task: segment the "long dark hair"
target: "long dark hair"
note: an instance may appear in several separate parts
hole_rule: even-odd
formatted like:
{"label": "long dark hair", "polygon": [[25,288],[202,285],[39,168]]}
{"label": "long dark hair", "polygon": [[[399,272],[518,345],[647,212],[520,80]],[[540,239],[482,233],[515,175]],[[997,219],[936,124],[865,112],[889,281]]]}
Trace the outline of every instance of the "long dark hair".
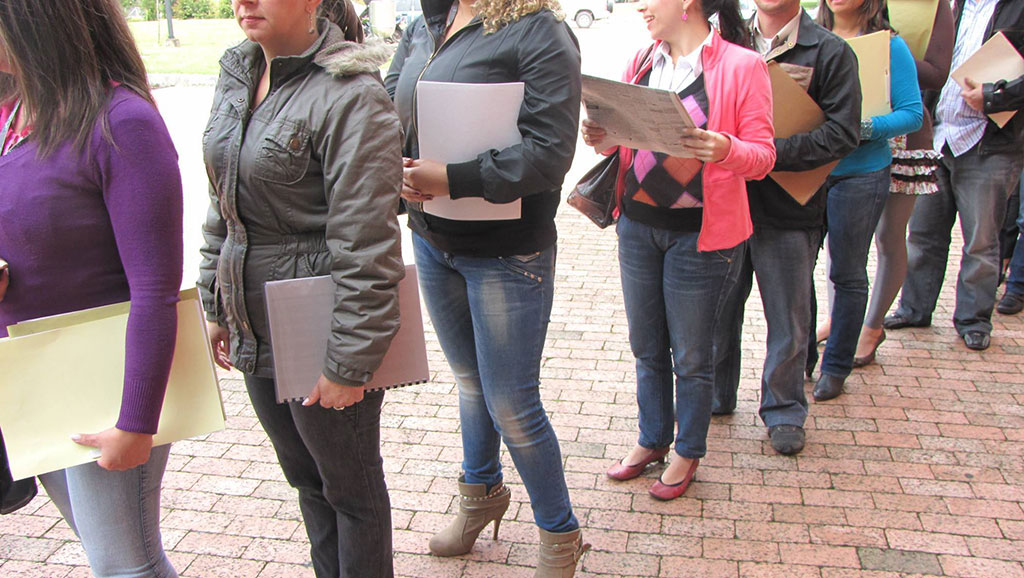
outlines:
{"label": "long dark hair", "polygon": [[344,33],[346,40],[353,42],[362,43],[364,39],[362,24],[354,7],[350,0],[323,0],[319,9],[321,15],[340,27]]}
{"label": "long dark hair", "polygon": [[748,27],[741,14],[739,0],[701,0],[701,9],[705,17],[709,20],[712,16],[717,15],[718,26],[719,32],[724,39],[732,43],[746,47],[750,47],[750,37]]}
{"label": "long dark hair", "polygon": [[143,63],[117,0],[0,0],[0,46],[7,53],[14,75],[0,74],[0,102],[18,97],[32,116],[33,129],[32,138],[44,157],[62,142],[70,140],[78,150],[84,149],[99,119],[105,138],[112,139],[104,112],[115,82],[126,87],[153,104]]}
{"label": "long dark hair", "polygon": [[[887,0],[865,0],[858,11],[863,27],[861,33],[868,34],[884,30],[894,31],[888,18]],[[817,23],[829,30],[834,29],[835,17],[826,0],[819,0],[818,12],[816,17]]]}

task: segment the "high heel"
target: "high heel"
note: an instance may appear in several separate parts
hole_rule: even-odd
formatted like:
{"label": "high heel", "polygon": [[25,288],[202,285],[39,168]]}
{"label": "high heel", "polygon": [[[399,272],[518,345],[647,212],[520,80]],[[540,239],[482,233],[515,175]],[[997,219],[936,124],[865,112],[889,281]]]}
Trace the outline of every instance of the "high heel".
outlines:
{"label": "high heel", "polygon": [[874,362],[877,350],[881,344],[885,341],[886,337],[885,329],[883,329],[878,339],[875,343],[870,353],[864,356],[858,356],[853,359],[853,367],[857,368],[862,367]]}
{"label": "high heel", "polygon": [[665,457],[669,451],[669,447],[648,450],[648,455],[641,459],[641,461],[633,465],[624,465],[621,460],[615,464],[606,471],[606,475],[610,478],[621,481],[624,481],[638,477],[648,465],[655,462],[664,463]]}
{"label": "high heel", "polygon": [[493,539],[497,540],[501,520],[510,505],[510,489],[502,483],[497,484],[488,492],[485,484],[469,484],[461,481],[465,478],[459,477],[459,511],[454,521],[446,528],[431,538],[429,548],[433,555],[445,557],[466,554],[471,550],[477,538],[488,523],[494,522]]}
{"label": "high heel", "polygon": [[649,491],[650,495],[657,500],[666,501],[677,498],[684,494],[693,479],[700,460],[696,458],[692,460],[686,475],[683,480],[675,484],[666,484],[660,479],[652,485]]}

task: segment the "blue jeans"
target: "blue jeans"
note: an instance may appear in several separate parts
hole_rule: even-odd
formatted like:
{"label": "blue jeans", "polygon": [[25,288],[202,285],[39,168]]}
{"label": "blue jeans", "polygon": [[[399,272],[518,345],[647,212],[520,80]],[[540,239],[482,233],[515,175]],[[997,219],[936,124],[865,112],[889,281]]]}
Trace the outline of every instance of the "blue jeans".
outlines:
{"label": "blue jeans", "polygon": [[[867,264],[872,238],[889,194],[890,182],[890,166],[880,170],[867,173],[839,176],[830,176],[826,182],[827,192],[827,241],[831,262],[829,278],[835,289],[835,295],[830,314],[831,328],[822,360],[821,373],[844,378],[851,373],[857,345],[868,302],[868,285]],[[815,339],[813,331],[807,340]]]}
{"label": "blue jeans", "polygon": [[1019,151],[1009,153],[981,154],[978,145],[956,158],[946,148],[937,172],[939,189],[937,193],[918,199],[909,224],[908,249],[908,271],[897,314],[917,324],[930,323],[944,279],[951,238],[951,229],[958,215],[964,242],[956,288],[956,300],[953,321],[960,336],[971,330],[990,333],[992,329],[991,316],[994,307],[1000,268],[999,236],[1011,190],[1017,186],[1024,162]]}
{"label": "blue jeans", "polygon": [[[1010,261],[1006,282],[1006,292],[1019,295],[1024,295],[1024,203],[1020,203],[1016,223],[1019,234]],[[1019,187],[1024,189],[1024,182],[1022,182]]]}
{"label": "blue jeans", "polygon": [[540,399],[540,363],[552,306],[556,247],[528,255],[484,258],[462,256],[440,251],[414,232],[413,241],[419,279],[426,307],[458,386],[464,458],[464,482],[494,486],[503,480],[499,456],[500,444],[503,439],[529,495],[537,526],[550,532],[568,532],[580,527],[571,507],[558,441]]}
{"label": "blue jeans", "polygon": [[160,488],[171,445],[153,447],[147,463],[130,470],[118,472],[105,470],[94,462],[38,476],[50,498],[81,541],[94,575],[99,578],[173,578],[178,576],[163,550],[159,528],[160,514]]}
{"label": "blue jeans", "polygon": [[811,322],[811,291],[815,258],[820,245],[820,230],[790,230],[756,226],[754,234],[748,241],[748,247],[741,258],[742,264],[738,280],[725,305],[716,334],[716,359],[714,411],[728,413],[735,409],[740,376],[742,331],[745,303],[751,292],[753,279],[756,274],[767,326],[766,353],[762,375],[759,415],[766,426],[787,425],[803,426],[809,410],[804,389],[804,371],[807,359],[807,343]]}
{"label": "blue jeans", "polygon": [[[675,439],[675,453],[686,458],[700,458],[706,454],[706,439],[711,417],[714,385],[714,340],[719,317],[740,270],[745,243],[726,250],[702,252],[697,250],[698,233],[681,233],[651,227],[622,216],[617,225],[619,262],[631,349],[636,360],[637,396],[639,411],[639,446],[651,449],[668,447]],[[673,381],[675,397],[675,413],[673,409]]]}
{"label": "blue jeans", "polygon": [[362,401],[341,411],[316,406],[304,407],[298,402],[277,404],[273,379],[244,374],[245,382],[255,412],[271,441],[286,479],[290,485],[298,490],[300,508],[310,544],[313,569],[318,578],[389,578],[393,577],[391,511],[380,452],[380,415],[384,391],[367,392]]}

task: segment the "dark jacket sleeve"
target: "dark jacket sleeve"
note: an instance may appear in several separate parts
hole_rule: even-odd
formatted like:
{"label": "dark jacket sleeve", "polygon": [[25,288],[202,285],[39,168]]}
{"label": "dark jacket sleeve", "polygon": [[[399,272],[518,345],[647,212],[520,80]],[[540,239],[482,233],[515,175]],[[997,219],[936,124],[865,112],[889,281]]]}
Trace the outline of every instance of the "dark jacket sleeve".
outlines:
{"label": "dark jacket sleeve", "polygon": [[336,101],[326,127],[316,136],[315,145],[323,161],[325,198],[328,208],[326,239],[332,262],[331,275],[336,287],[332,326],[323,372],[324,376],[337,383],[358,386],[370,380],[380,364],[400,323],[396,287],[405,274],[401,253],[401,235],[396,215],[402,178],[400,125],[392,104],[378,82],[365,76],[355,79],[339,93],[346,95]]}
{"label": "dark jacket sleeve", "polygon": [[[222,247],[227,237],[227,226],[220,209],[219,199],[211,172],[208,188],[210,203],[202,229],[203,243],[200,249],[201,257],[197,286],[206,316],[208,321],[215,322],[222,326],[226,326],[226,321],[220,302],[220,295],[218,287],[217,274],[218,263]],[[216,122],[215,115],[222,102],[224,76],[222,72],[214,93],[214,100],[211,110],[211,122]]]}
{"label": "dark jacket sleeve", "polygon": [[785,138],[775,138],[777,157],[774,171],[804,171],[816,168],[842,158],[854,150],[859,144],[859,132],[862,96],[859,81],[856,55],[846,42],[827,42],[820,50],[820,57],[814,72],[820,79],[815,84],[818,93],[811,95],[825,114],[826,121],[815,130]]}
{"label": "dark jacket sleeve", "polygon": [[525,29],[517,44],[519,77],[525,84],[524,100],[517,123],[522,136],[522,143],[500,150],[490,150],[467,162],[448,164],[447,169],[452,198],[482,197],[493,203],[508,203],[525,196],[560,189],[575,152],[581,100],[580,54],[577,42],[565,23],[557,21],[550,12],[544,11],[520,22]]}
{"label": "dark jacket sleeve", "polygon": [[984,101],[984,112],[988,114],[1012,110],[1018,110],[1024,107],[1024,76],[1011,80],[1002,80],[995,83],[987,83],[983,85]]}
{"label": "dark jacket sleeve", "polygon": [[416,28],[424,26],[424,20],[421,15],[409,25],[404,32],[394,54],[384,82],[385,87],[390,98],[394,101],[398,79],[402,70],[405,60],[409,53],[411,42]]}
{"label": "dark jacket sleeve", "polygon": [[199,266],[199,277],[197,285],[206,315],[208,321],[215,322],[222,326],[227,326],[220,303],[217,276],[217,269],[221,248],[227,236],[227,230],[225,221],[221,214],[217,195],[212,183],[209,187],[210,205],[207,211],[206,219],[202,227],[202,233],[204,241],[200,249],[202,259]]}

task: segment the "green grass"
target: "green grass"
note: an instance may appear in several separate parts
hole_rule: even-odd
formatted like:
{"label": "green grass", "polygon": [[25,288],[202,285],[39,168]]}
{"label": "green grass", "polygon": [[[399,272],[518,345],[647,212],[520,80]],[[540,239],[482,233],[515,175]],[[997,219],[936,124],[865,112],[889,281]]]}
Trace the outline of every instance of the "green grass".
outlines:
{"label": "green grass", "polygon": [[164,44],[166,37],[166,21],[160,21],[160,42],[157,42],[157,22],[131,22],[130,26],[149,73],[178,73],[215,75],[219,73],[219,60],[225,50],[243,40],[244,36],[236,22],[230,19],[217,20],[175,20],[173,24],[175,36],[180,42],[180,46],[176,47]]}

